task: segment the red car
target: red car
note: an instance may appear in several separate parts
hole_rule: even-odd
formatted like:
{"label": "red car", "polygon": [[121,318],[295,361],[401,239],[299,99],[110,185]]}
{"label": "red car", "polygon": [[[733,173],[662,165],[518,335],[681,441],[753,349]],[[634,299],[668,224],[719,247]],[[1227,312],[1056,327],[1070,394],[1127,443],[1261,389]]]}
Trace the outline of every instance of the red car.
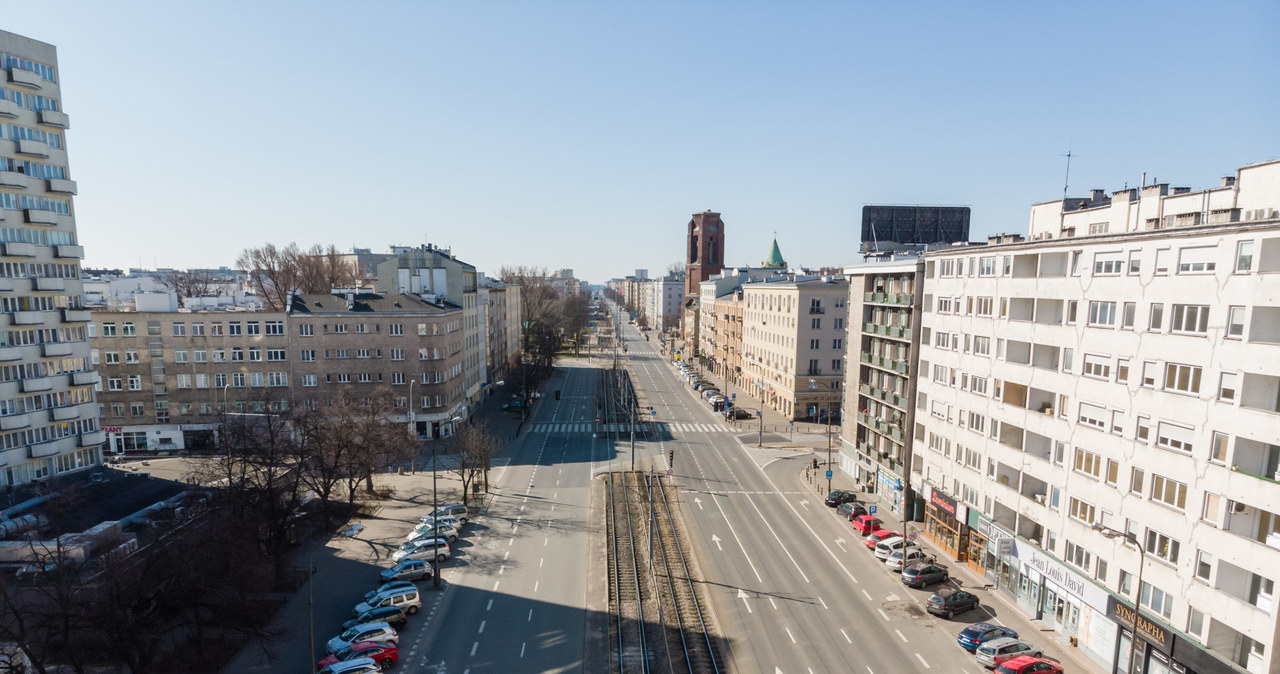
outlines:
{"label": "red car", "polygon": [[337,662],[360,658],[370,658],[384,670],[395,664],[398,660],[398,650],[396,644],[385,642],[364,641],[354,643],[329,655],[317,663],[317,671]]}
{"label": "red car", "polygon": [[852,523],[853,528],[858,531],[861,535],[866,536],[881,529],[882,521],[874,516],[870,515],[862,515],[857,517],[853,518]]}
{"label": "red car", "polygon": [[1046,658],[1027,656],[1021,656],[1007,660],[995,668],[996,674],[1037,674],[1041,673],[1052,674],[1063,674],[1064,670],[1058,662]]}
{"label": "red car", "polygon": [[879,529],[868,535],[864,545],[869,549],[874,550],[879,542],[891,538],[898,537],[902,537],[901,533],[889,530]]}

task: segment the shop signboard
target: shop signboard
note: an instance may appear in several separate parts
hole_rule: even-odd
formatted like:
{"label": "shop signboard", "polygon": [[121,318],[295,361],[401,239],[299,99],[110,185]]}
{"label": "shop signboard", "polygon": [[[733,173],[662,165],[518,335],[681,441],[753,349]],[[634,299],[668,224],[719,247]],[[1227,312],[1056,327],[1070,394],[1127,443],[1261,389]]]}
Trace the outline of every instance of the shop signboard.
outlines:
{"label": "shop signboard", "polygon": [[1155,646],[1162,651],[1168,653],[1172,647],[1173,639],[1172,633],[1158,623],[1135,611],[1133,607],[1120,601],[1113,595],[1108,595],[1107,612],[1107,617],[1126,628],[1137,633],[1141,638]]}

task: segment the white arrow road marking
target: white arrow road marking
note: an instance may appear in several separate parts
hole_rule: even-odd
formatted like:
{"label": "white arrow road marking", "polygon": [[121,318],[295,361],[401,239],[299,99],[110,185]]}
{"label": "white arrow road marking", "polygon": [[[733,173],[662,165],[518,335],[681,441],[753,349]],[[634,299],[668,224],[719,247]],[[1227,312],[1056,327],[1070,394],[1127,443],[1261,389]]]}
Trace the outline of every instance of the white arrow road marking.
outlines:
{"label": "white arrow road marking", "polygon": [[836,538],[835,543],[842,551],[847,552],[847,550],[844,546],[845,540],[842,538]]}
{"label": "white arrow road marking", "polygon": [[701,511],[703,508],[702,503],[700,498],[694,497],[694,502],[699,508]]}
{"label": "white arrow road marking", "polygon": [[744,590],[740,589],[738,591],[737,598],[742,599],[746,608],[750,614],[752,611],[747,600],[748,600],[749,596]]}
{"label": "white arrow road marking", "polygon": [[895,594],[891,593],[886,597],[886,601],[897,601],[901,598]]}
{"label": "white arrow road marking", "polygon": [[712,539],[711,537],[712,542],[716,544],[718,551],[722,551],[721,543],[721,539],[717,536],[713,534]]}
{"label": "white arrow road marking", "polygon": [[802,500],[798,503],[807,510],[808,510],[808,501],[806,500]]}

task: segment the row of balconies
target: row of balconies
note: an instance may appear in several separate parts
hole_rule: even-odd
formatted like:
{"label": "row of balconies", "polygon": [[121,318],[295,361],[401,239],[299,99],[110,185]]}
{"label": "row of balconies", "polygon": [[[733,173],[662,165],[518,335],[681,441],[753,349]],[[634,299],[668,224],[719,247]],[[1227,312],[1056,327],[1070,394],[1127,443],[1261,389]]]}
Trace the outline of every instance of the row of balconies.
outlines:
{"label": "row of balconies", "polygon": [[904,305],[909,306],[914,304],[914,295],[905,293],[864,292],[864,301],[874,303],[883,304]]}
{"label": "row of balconies", "polygon": [[904,441],[905,435],[903,431],[898,425],[871,415],[865,412],[859,412],[857,416],[859,422],[868,427],[892,438],[900,442]]}
{"label": "row of balconies", "polygon": [[[31,186],[32,182],[40,179],[30,177],[23,173],[12,171],[0,171],[0,187],[24,190]],[[48,179],[43,181],[47,192],[72,195],[77,195],[77,185],[75,181],[63,179]],[[34,211],[26,209],[27,218],[26,222],[34,224],[57,224],[56,215],[46,211]],[[40,214],[49,213],[54,216],[52,223]]]}
{"label": "row of balconies", "polygon": [[894,360],[881,357],[868,352],[862,352],[862,361],[871,365],[905,374],[909,371],[909,363],[904,360]]}
{"label": "row of balconies", "polygon": [[908,409],[908,403],[906,399],[893,393],[878,388],[867,384],[860,385],[860,390],[863,394],[899,408],[905,411]]}
{"label": "row of balconies", "polygon": [[[50,391],[61,379],[62,375],[45,376],[12,381],[0,382],[0,399],[6,399],[15,398],[24,393],[32,393]],[[97,384],[100,380],[100,375],[95,371],[81,371],[69,373],[69,383],[73,386],[83,386]]]}
{"label": "row of balconies", "polygon": [[884,325],[871,322],[863,322],[863,332],[869,334],[875,334],[908,341],[912,338],[912,330],[907,327]]}
{"label": "row of balconies", "polygon": [[[16,311],[9,314],[11,325],[43,325],[46,321],[46,311]],[[62,309],[62,322],[69,323],[87,323],[92,319],[89,310],[75,309]]]}
{"label": "row of balconies", "polygon": [[[5,242],[3,246],[3,255],[7,257],[36,257],[43,245],[23,242]],[[55,257],[67,259],[84,259],[84,249],[82,245],[53,245]]]}
{"label": "row of balconies", "polygon": [[45,411],[30,412],[5,416],[0,417],[0,431],[9,431],[30,427],[34,419],[37,426],[48,422],[67,421],[79,418],[94,418],[97,414],[96,406],[91,403],[86,404],[74,405],[53,408]]}
{"label": "row of balconies", "polygon": [[[41,355],[45,357],[59,357],[72,355],[75,343],[71,342],[47,342],[39,345]],[[26,350],[38,345],[29,345],[27,346],[14,346],[0,347],[0,362],[12,362],[22,360],[30,354]]]}

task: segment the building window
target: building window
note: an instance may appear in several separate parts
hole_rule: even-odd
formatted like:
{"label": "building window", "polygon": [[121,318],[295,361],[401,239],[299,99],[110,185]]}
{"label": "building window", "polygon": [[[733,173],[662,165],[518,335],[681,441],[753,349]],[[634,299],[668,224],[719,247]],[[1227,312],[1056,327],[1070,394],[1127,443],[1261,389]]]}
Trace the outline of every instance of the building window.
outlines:
{"label": "building window", "polygon": [[131,416],[136,417],[141,417],[145,415],[145,407],[143,403],[135,402],[130,404],[130,410]]}
{"label": "building window", "polygon": [[1096,479],[1100,476],[1101,470],[1101,458],[1098,454],[1076,447],[1074,459],[1074,470],[1081,473]]}
{"label": "building window", "polygon": [[1254,241],[1240,241],[1237,246],[1235,268],[1235,273],[1246,273],[1252,270],[1252,265],[1254,245]]}
{"label": "building window", "polygon": [[1148,441],[1150,436],[1150,420],[1148,416],[1138,415],[1137,420],[1135,438],[1141,441]]}
{"label": "building window", "polygon": [[260,372],[251,372],[250,375],[250,385],[253,387],[263,387],[265,379],[264,378],[264,373]]}
{"label": "building window", "polygon": [[838,338],[833,340],[832,348],[836,350],[843,350],[843,339]]}
{"label": "building window", "polygon": [[1201,520],[1216,526],[1221,508],[1221,496],[1207,492],[1206,491],[1202,507]]}
{"label": "building window", "polygon": [[266,353],[267,355],[267,360],[276,362],[285,361],[287,358],[285,349],[267,349]]}
{"label": "building window", "polygon": [[187,350],[174,350],[174,357],[175,363],[184,364],[189,362],[189,354]]}
{"label": "building window", "polygon": [[299,324],[299,337],[310,337],[314,336],[314,325],[310,324]]}
{"label": "building window", "polygon": [[1218,396],[1218,401],[1229,402],[1234,402],[1236,398],[1236,394],[1238,385],[1238,373],[1230,372],[1223,372],[1221,375]]}
{"label": "building window", "polygon": [[1210,246],[1206,247],[1197,247],[1183,248],[1179,250],[1178,274],[1189,274],[1212,273],[1216,268],[1216,263],[1212,259],[1217,247]]}
{"label": "building window", "polygon": [[137,336],[136,331],[136,325],[132,322],[124,322],[122,325],[121,334],[122,336],[129,337]]}
{"label": "building window", "polygon": [[195,363],[207,363],[207,350],[204,348],[195,348],[193,354],[194,358],[193,359]]}
{"label": "building window", "polygon": [[1134,467],[1131,472],[1131,478],[1130,491],[1133,493],[1139,494],[1143,493],[1145,481],[1145,471]]}
{"label": "building window", "polygon": [[125,349],[125,364],[138,364],[140,361],[138,349]]}
{"label": "building window", "polygon": [[810,344],[810,349],[815,350],[820,348],[820,339],[811,339]]}
{"label": "building window", "polygon": [[1092,556],[1089,552],[1082,547],[1069,540],[1066,543],[1064,554],[1064,561],[1088,572],[1090,568]]}
{"label": "building window", "polygon": [[261,336],[261,327],[259,321],[246,321],[247,333],[248,336]]}
{"label": "building window", "polygon": [[1111,367],[1110,357],[1086,354],[1084,358],[1083,375],[1100,379],[1110,379]]}
{"label": "building window", "polygon": [[172,335],[175,337],[182,337],[186,336],[186,324],[182,322],[176,322],[172,324]]}
{"label": "building window", "polygon": [[273,387],[284,387],[288,385],[287,380],[287,373],[281,372],[272,372],[268,374],[268,386]]}
{"label": "building window", "polygon": [[300,353],[300,362],[316,362],[316,350],[301,350]]}
{"label": "building window", "polygon": [[228,336],[242,336],[242,324],[238,321],[230,321],[227,325],[228,333],[227,331]]}
{"label": "building window", "polygon": [[1201,612],[1193,607],[1189,607],[1187,633],[1197,637],[1202,638],[1205,621],[1205,614]]}
{"label": "building window", "polygon": [[388,328],[388,334],[391,336],[403,336],[404,332],[404,328],[403,324],[389,324]]}
{"label": "building window", "polygon": [[1189,334],[1207,334],[1207,329],[1209,310],[1209,305],[1187,305],[1173,304],[1172,320],[1170,327],[1170,332]]}
{"label": "building window", "polygon": [[1157,446],[1164,448],[1187,453],[1191,453],[1193,449],[1194,430],[1190,427],[1172,424],[1168,422],[1160,421],[1157,428]]}
{"label": "building window", "polygon": [[1240,339],[1243,335],[1245,319],[1245,307],[1241,306],[1231,306],[1228,310],[1226,333],[1227,339]]}
{"label": "building window", "polygon": [[224,336],[224,324],[221,322],[211,322],[209,326],[210,328],[210,336]]}
{"label": "building window", "polygon": [[1127,383],[1129,376],[1129,359],[1125,358],[1117,358],[1115,373],[1117,383]]}
{"label": "building window", "polygon": [[397,372],[392,374],[392,385],[401,385],[406,383],[405,373]]}
{"label": "building window", "polygon": [[117,337],[117,330],[115,322],[104,322],[102,325],[102,337]]}
{"label": "building window", "polygon": [[390,349],[390,356],[391,360],[396,361],[401,361],[405,360],[405,353],[404,349]]}
{"label": "building window", "polygon": [[214,383],[215,387],[220,389],[227,386],[228,379],[228,375],[224,373],[214,374]]}
{"label": "building window", "polygon": [[1096,522],[1095,516],[1096,512],[1093,505],[1073,497],[1069,499],[1069,515],[1073,518],[1078,520],[1090,526]]}
{"label": "building window", "polygon": [[1185,509],[1187,489],[1186,485],[1157,474],[1153,474],[1151,494],[1151,499],[1180,510]]}
{"label": "building window", "polygon": [[1214,558],[1211,554],[1201,550],[1197,550],[1197,556],[1195,570],[1195,575],[1197,579],[1208,581],[1211,579]]}
{"label": "building window", "polygon": [[133,391],[142,391],[141,380],[141,375],[131,375],[127,377],[128,390]]}
{"label": "building window", "polygon": [[265,334],[271,336],[278,336],[284,334],[284,326],[283,321],[265,321]]}
{"label": "building window", "polygon": [[105,364],[110,365],[116,365],[120,363],[120,355],[119,351],[109,350],[104,352]]}
{"label": "building window", "polygon": [[1144,546],[1145,552],[1172,564],[1177,564],[1180,551],[1180,542],[1148,527]]}
{"label": "building window", "polygon": [[262,362],[262,351],[261,347],[250,347],[248,350],[249,359],[248,357],[249,362]]}
{"label": "building window", "polygon": [[821,318],[812,318],[811,321],[811,329],[821,329]]}
{"label": "building window", "polygon": [[1228,447],[1228,435],[1224,433],[1215,431],[1212,435],[1211,445],[1210,460],[1217,463],[1225,463],[1227,459]]}
{"label": "building window", "polygon": [[1090,301],[1089,308],[1088,325],[1095,326],[1105,326],[1109,327],[1115,325],[1116,309],[1116,303],[1103,301]]}
{"label": "building window", "polygon": [[197,389],[208,389],[210,384],[210,379],[208,374],[202,374],[204,373],[195,375],[195,384]]}
{"label": "building window", "polygon": [[1107,466],[1104,479],[1105,484],[1114,485],[1118,483],[1119,463],[1113,460],[1109,459],[1105,462]]}
{"label": "building window", "polygon": [[1135,251],[1130,251],[1128,261],[1128,274],[1132,275],[1136,275],[1140,273],[1141,251],[1139,250],[1133,250]]}
{"label": "building window", "polygon": [[191,381],[192,383],[191,375],[187,374],[176,375],[176,387],[179,389],[190,389],[192,386]]}
{"label": "building window", "polygon": [[1162,329],[1163,321],[1163,304],[1159,303],[1153,303],[1150,308],[1148,331],[1158,332]]}
{"label": "building window", "polygon": [[317,386],[317,375],[310,374],[308,375],[302,375],[302,387],[313,387]]}
{"label": "building window", "polygon": [[1136,302],[1123,302],[1122,319],[1122,328],[1127,329],[1134,329],[1136,311]]}
{"label": "building window", "polygon": [[1094,259],[1093,275],[1100,276],[1118,275],[1122,272],[1124,264],[1123,259],[1123,253],[1119,252],[1101,252],[1095,254]]}
{"label": "building window", "polygon": [[122,391],[122,378],[118,377],[109,377],[107,380],[107,390],[115,392]]}
{"label": "building window", "polygon": [[832,370],[839,372],[842,368],[842,361],[839,359],[832,359]]}
{"label": "building window", "polygon": [[1167,363],[1165,369],[1165,379],[1164,386],[1165,390],[1169,390],[1186,393],[1199,393],[1202,367],[1173,363]]}
{"label": "building window", "polygon": [[191,325],[191,336],[204,336],[205,332],[205,324],[202,322],[193,322]]}
{"label": "building window", "polygon": [[1143,365],[1141,386],[1153,389],[1156,385],[1156,380],[1159,372],[1157,363],[1150,361],[1145,361]]}
{"label": "building window", "polygon": [[246,378],[244,373],[232,373],[232,387],[239,388],[244,388],[246,385]]}
{"label": "building window", "polygon": [[1149,584],[1144,582],[1141,589],[1141,603],[1154,613],[1161,615],[1167,621],[1171,618],[1173,601],[1172,596],[1157,588]]}

